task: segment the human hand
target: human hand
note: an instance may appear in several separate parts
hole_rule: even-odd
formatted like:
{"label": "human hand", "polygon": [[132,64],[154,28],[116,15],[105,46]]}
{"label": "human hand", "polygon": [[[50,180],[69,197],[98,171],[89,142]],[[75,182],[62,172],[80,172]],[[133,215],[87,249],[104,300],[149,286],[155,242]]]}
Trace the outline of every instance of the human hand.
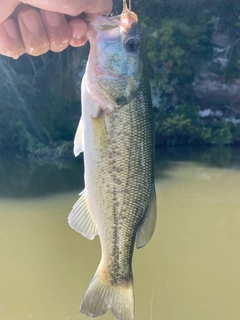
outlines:
{"label": "human hand", "polygon": [[60,52],[70,45],[76,47],[84,45],[87,41],[86,33],[87,31],[87,26],[84,20],[78,17],[83,12],[90,15],[105,15],[109,14],[112,8],[112,0],[30,0],[24,0],[20,1],[14,0],[0,0],[0,54],[11,57],[16,58],[25,53],[35,56],[43,54],[50,50],[54,52]]}

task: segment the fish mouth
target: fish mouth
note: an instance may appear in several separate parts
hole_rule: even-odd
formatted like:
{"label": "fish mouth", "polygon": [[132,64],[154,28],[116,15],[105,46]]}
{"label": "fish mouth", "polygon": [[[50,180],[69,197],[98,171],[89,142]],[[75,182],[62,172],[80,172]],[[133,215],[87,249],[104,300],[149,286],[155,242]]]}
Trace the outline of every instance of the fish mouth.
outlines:
{"label": "fish mouth", "polygon": [[110,16],[100,16],[88,19],[86,19],[92,26],[99,30],[109,30],[113,29],[117,27],[124,26],[125,28],[129,28],[132,24],[137,24],[138,22],[138,18],[136,14],[132,11],[128,10],[126,12],[122,12],[120,15]]}
{"label": "fish mouth", "polygon": [[120,15],[120,19],[122,23],[130,25],[136,23],[138,23],[138,19],[137,15],[132,11],[128,10],[125,12],[124,12]]}

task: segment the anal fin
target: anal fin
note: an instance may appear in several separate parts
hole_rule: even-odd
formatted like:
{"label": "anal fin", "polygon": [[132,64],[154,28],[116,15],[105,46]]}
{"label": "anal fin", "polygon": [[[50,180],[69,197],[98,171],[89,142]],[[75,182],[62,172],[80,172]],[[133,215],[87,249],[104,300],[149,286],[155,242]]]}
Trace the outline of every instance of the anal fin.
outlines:
{"label": "anal fin", "polygon": [[155,187],[153,184],[152,192],[149,204],[146,212],[142,222],[138,228],[136,236],[136,244],[137,248],[141,248],[147,244],[151,239],[155,228],[157,216],[156,195]]}
{"label": "anal fin", "polygon": [[68,217],[68,222],[71,227],[76,231],[80,233],[85,237],[91,240],[98,234],[98,229],[89,207],[89,206],[87,197],[85,189],[80,193],[80,197],[73,207],[73,208]]}

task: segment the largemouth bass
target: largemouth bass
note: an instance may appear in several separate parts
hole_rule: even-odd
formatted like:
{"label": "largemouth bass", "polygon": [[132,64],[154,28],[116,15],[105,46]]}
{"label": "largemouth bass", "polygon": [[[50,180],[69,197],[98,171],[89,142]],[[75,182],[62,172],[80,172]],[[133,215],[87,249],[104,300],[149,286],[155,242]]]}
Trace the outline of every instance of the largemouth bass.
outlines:
{"label": "largemouth bass", "polygon": [[137,15],[126,7],[125,3],[122,14],[111,17],[99,17],[88,20],[88,36],[91,48],[82,84],[82,114],[76,134],[74,144],[74,153],[76,157],[80,152],[84,151],[85,179],[85,189],[80,195],[69,216],[69,223],[71,227],[90,240],[99,234],[102,251],[102,258],[99,266],[85,294],[80,310],[84,314],[90,317],[96,317],[106,313],[108,308],[117,320],[134,320],[134,304],[132,262],[134,242],[139,249],[147,244],[152,236],[156,221],[156,198],[155,194],[153,165],[154,159],[154,140],[152,107],[149,83],[147,76],[145,61],[145,45],[137,24],[138,20]]}

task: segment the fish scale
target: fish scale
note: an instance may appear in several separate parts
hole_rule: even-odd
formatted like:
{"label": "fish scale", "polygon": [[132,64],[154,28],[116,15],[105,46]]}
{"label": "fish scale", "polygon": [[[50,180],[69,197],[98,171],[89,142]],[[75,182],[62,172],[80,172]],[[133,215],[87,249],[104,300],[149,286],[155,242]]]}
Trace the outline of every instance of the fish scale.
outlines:
{"label": "fish scale", "polygon": [[147,244],[152,236],[156,221],[156,200],[154,184],[154,138],[153,119],[151,98],[145,56],[145,44],[137,25],[137,16],[131,11],[125,8],[120,16],[106,17],[97,17],[88,21],[88,35],[91,46],[88,62],[82,83],[82,116],[76,134],[74,144],[74,150],[75,156],[84,151],[85,181],[85,188],[69,216],[69,223],[71,227],[89,239],[93,239],[95,235],[99,235],[102,249],[102,258],[99,266],[86,292],[80,308],[81,312],[90,317],[96,317],[103,314],[109,309],[117,320],[134,320],[134,305],[132,263],[134,244],[139,248]]}
{"label": "fish scale", "polygon": [[[149,200],[153,182],[152,163],[152,148],[148,146],[151,138],[151,127],[146,125],[147,119],[143,116],[138,116],[142,111],[142,106],[136,101],[139,99],[134,99],[130,104],[123,107],[116,118],[114,114],[108,115],[105,119],[108,136],[115,136],[114,143],[109,143],[109,151],[113,153],[119,149],[124,151],[116,157],[114,166],[106,165],[103,160],[101,170],[107,169],[106,175],[109,175],[109,180],[112,181],[111,186],[115,184],[116,177],[122,181],[122,185],[117,184],[119,190],[116,197],[117,203],[113,210],[115,214],[110,216],[103,214],[102,219],[106,219],[108,224],[113,219],[112,227],[117,236],[111,236],[115,240],[113,244],[108,242],[110,235],[106,234],[107,240],[102,236],[102,247],[113,263],[111,267],[111,274],[118,276],[119,274],[125,279],[130,277],[131,273],[131,264],[132,254],[136,231],[145,213]],[[144,154],[146,159],[144,164],[141,152],[141,144],[144,144],[143,149],[149,148]],[[110,188],[104,192],[112,197]],[[132,128],[126,133],[124,130],[125,127]],[[119,254],[116,260],[116,250]],[[117,117],[122,119],[121,123]],[[132,155],[137,153],[138,157]],[[120,175],[116,173],[121,171]],[[123,248],[120,253],[120,248]]]}

